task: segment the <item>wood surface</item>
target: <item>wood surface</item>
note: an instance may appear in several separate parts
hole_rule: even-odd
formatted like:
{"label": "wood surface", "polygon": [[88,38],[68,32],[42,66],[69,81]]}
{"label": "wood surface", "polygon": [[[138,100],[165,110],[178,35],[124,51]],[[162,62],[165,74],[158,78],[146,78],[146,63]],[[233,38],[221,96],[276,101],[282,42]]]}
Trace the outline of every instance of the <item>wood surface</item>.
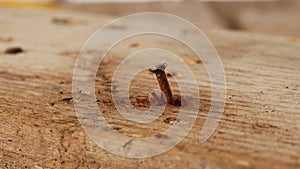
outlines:
{"label": "wood surface", "polygon": [[[105,116],[115,129],[124,134],[137,138],[149,136],[171,126],[170,122],[177,116],[171,112],[177,108],[168,107],[167,112],[155,122],[150,125],[135,124],[123,119],[114,108],[109,94],[111,77],[115,67],[125,56],[136,50],[151,47],[159,47],[172,50],[180,55],[197,76],[201,98],[199,115],[193,128],[184,140],[171,150],[158,156],[142,159],[133,159],[117,156],[104,150],[91,141],[82,128],[74,111],[72,95],[72,73],[79,51],[89,37],[99,28],[114,18],[106,16],[89,14],[67,11],[61,9],[49,10],[1,8],[0,23],[0,52],[0,168],[185,168],[260,169],[295,169],[300,168],[300,92],[300,68],[300,40],[296,38],[260,35],[244,32],[225,31],[216,29],[204,30],[216,48],[224,65],[227,81],[227,96],[225,106],[225,111],[218,127],[211,138],[204,144],[198,144],[199,133],[207,116],[210,104],[211,95],[210,83],[202,62],[177,42],[159,37],[137,37],[124,41],[111,51],[103,65],[100,65],[96,82],[97,96],[99,100],[99,106],[105,109]],[[143,71],[132,81],[130,93],[134,105],[139,109],[145,109],[144,103],[137,101],[148,96],[150,88],[158,87],[154,76]],[[4,53],[10,47],[20,47],[25,51],[17,54]],[[176,83],[171,79],[171,86],[177,94]],[[181,77],[179,72],[168,72],[176,76]],[[139,90],[146,83],[144,91]]]}

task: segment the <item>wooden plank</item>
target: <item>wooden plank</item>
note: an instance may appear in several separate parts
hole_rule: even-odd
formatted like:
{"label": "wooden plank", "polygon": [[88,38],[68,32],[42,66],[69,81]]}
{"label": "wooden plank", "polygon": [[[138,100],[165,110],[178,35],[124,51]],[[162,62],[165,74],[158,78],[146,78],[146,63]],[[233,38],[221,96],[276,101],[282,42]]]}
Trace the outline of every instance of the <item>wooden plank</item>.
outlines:
{"label": "wooden plank", "polygon": [[[154,157],[143,159],[131,159],[113,155],[94,144],[81,127],[74,111],[71,90],[73,69],[79,50],[90,35],[100,27],[112,19],[105,16],[83,14],[60,10],[50,11],[2,8],[0,18],[0,31],[4,33],[2,39],[11,37],[13,42],[0,42],[0,50],[5,51],[8,47],[19,46],[26,52],[14,55],[1,53],[0,58],[0,136],[0,168],[223,168],[227,169],[238,168],[300,168],[300,162],[300,131],[299,100],[300,60],[299,56],[300,46],[296,38],[276,37],[216,30],[205,30],[220,54],[226,74],[228,89],[225,111],[218,127],[213,136],[204,144],[198,144],[199,132],[206,118],[210,104],[211,94],[210,83],[202,62],[199,62],[193,54],[176,41],[159,37],[148,36],[132,38],[123,42],[111,51],[105,63],[98,68],[102,72],[106,72],[105,76],[99,73],[97,77],[96,88],[103,95],[97,95],[100,104],[106,111],[104,115],[114,128],[124,134],[138,138],[151,135],[171,126],[166,120],[176,116],[171,113],[172,107],[158,120],[150,125],[135,124],[123,119],[115,110],[109,96],[109,82],[116,65],[127,55],[135,50],[151,47],[159,47],[172,50],[180,55],[198,77],[201,99],[199,115],[194,126],[186,138],[179,144],[168,152]],[[141,73],[133,80],[130,94],[135,100],[137,96],[147,96],[152,86],[156,86],[155,78],[151,74]],[[68,19],[62,24],[53,23],[53,18]],[[176,84],[171,80],[172,86],[176,93]],[[145,88],[145,92],[140,92],[141,83]],[[138,103],[137,107],[143,109]]]}

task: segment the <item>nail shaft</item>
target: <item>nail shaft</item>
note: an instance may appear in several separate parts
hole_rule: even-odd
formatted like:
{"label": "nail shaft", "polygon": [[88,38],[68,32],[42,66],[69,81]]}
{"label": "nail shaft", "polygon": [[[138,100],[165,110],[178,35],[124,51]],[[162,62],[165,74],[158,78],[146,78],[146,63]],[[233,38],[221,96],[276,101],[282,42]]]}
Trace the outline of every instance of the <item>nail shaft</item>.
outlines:
{"label": "nail shaft", "polygon": [[174,105],[174,101],[171,89],[166,75],[165,70],[167,66],[167,64],[165,63],[163,64],[161,64],[149,69],[150,72],[155,73],[161,90],[162,90],[166,97],[168,105],[169,104]]}

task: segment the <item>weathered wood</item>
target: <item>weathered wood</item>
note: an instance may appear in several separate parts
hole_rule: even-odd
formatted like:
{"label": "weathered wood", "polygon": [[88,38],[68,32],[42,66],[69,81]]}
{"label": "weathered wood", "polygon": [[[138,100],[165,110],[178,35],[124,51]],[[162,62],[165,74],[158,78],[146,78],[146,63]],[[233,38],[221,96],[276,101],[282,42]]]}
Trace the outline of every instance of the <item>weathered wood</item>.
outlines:
{"label": "weathered wood", "polygon": [[[104,115],[114,128],[124,134],[137,138],[149,136],[170,127],[169,122],[176,117],[176,113],[168,112],[156,121],[148,125],[135,124],[123,119],[114,108],[109,94],[110,86],[109,82],[116,65],[126,56],[136,50],[149,47],[159,47],[171,50],[180,55],[196,74],[201,96],[200,111],[196,123],[186,138],[179,144],[168,152],[151,158],[141,159],[132,159],[116,156],[102,149],[92,142],[80,126],[74,110],[71,92],[72,74],[78,52],[90,35],[100,27],[112,19],[104,16],[82,14],[60,10],[54,11],[27,10],[21,9],[16,10],[2,8],[0,18],[1,30],[3,38],[12,38],[12,42],[0,42],[0,50],[5,51],[8,47],[19,46],[26,52],[14,55],[1,53],[0,58],[0,168],[182,168],[266,168],[300,168],[300,118],[299,111],[300,51],[299,40],[282,37],[276,37],[216,30],[206,30],[205,32],[212,41],[219,53],[226,73],[228,89],[225,111],[219,126],[212,137],[204,144],[198,144],[199,132],[206,118],[210,103],[210,83],[203,65],[194,55],[181,44],[173,40],[160,37],[147,36],[132,38],[121,43],[111,51],[108,57],[100,67],[96,83],[96,89],[102,95],[96,94],[99,101],[99,106],[105,109]],[[154,76],[142,71],[132,82],[130,94],[133,100],[147,97],[150,89],[157,85]],[[63,25],[53,23],[53,19],[58,17],[71,19]],[[145,109],[143,102],[133,102],[138,109]],[[171,79],[171,85],[175,92],[178,92],[175,82]],[[143,84],[145,91],[140,92],[140,84]],[[179,72],[169,72],[175,76],[180,76]]]}
{"label": "weathered wood", "polygon": [[201,1],[182,1],[180,2],[176,1],[170,2],[166,1],[158,2],[138,3],[131,2],[119,3],[109,3],[91,4],[85,3],[81,4],[67,3],[63,3],[66,7],[77,10],[111,15],[116,16],[122,16],[140,12],[160,12],[173,14],[186,19],[192,22],[200,28],[213,28],[253,32],[262,34],[292,36],[299,37],[300,35],[299,28],[300,30],[300,25],[297,20],[300,16],[299,10],[300,6],[300,1],[296,0],[290,0],[286,1],[282,0],[268,1],[245,1],[241,0],[237,1],[223,1],[212,2],[199,0]]}

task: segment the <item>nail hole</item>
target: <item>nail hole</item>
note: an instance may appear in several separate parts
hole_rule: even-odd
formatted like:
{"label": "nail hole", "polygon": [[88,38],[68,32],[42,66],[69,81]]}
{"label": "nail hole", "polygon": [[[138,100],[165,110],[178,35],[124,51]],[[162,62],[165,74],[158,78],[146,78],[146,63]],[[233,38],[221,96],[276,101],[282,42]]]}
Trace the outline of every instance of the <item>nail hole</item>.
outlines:
{"label": "nail hole", "polygon": [[74,99],[71,97],[67,97],[69,98],[64,98],[59,101],[62,102],[68,103],[72,101]]}
{"label": "nail hole", "polygon": [[195,60],[195,63],[200,64],[203,62],[200,60]]}
{"label": "nail hole", "polygon": [[140,44],[138,43],[134,43],[130,44],[131,49],[132,48],[136,48],[140,46]]}
{"label": "nail hole", "polygon": [[173,124],[176,120],[176,118],[174,117],[170,117],[168,118],[167,118],[163,121],[168,124]]}
{"label": "nail hole", "polygon": [[25,51],[20,47],[13,47],[6,49],[4,53],[7,54],[15,54],[22,53]]}
{"label": "nail hole", "polygon": [[122,128],[118,127],[113,127],[114,130],[120,130]]}

